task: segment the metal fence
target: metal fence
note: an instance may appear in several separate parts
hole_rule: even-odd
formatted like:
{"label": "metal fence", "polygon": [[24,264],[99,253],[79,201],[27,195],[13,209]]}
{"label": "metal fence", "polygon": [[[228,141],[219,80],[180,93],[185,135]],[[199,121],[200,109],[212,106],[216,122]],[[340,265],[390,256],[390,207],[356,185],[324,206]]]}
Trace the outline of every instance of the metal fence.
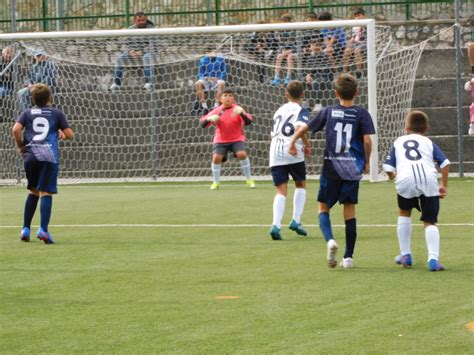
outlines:
{"label": "metal fence", "polygon": [[[375,2],[360,0],[294,0],[290,2],[281,0],[113,0],[11,0],[0,2],[0,32],[19,32],[75,30],[112,29],[126,28],[131,24],[133,15],[137,11],[144,11],[155,25],[161,27],[240,24],[267,22],[278,19],[281,14],[287,12],[291,14],[295,20],[304,20],[306,14],[310,11],[318,12],[325,11],[331,12],[335,18],[344,19],[349,18],[354,7],[363,7],[369,16],[377,19],[391,21],[434,19],[454,19],[455,10],[454,6],[455,0],[380,0]],[[474,12],[474,2],[470,0],[462,0],[462,13],[467,17]]]}

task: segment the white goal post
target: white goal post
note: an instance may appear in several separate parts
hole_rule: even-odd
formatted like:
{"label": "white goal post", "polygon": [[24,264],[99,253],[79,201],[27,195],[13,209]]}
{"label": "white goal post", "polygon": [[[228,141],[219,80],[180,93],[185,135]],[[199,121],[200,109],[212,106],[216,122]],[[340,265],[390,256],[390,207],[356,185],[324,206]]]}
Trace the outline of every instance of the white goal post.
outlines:
{"label": "white goal post", "polygon": [[[406,48],[399,46],[388,27],[376,26],[373,19],[336,21],[200,27],[0,34],[0,48],[12,47],[14,59],[3,75],[9,74],[11,82],[9,95],[2,97],[0,131],[0,181],[18,181],[21,177],[18,160],[10,134],[11,125],[25,103],[18,94],[31,72],[32,54],[40,52],[54,65],[54,104],[65,112],[76,134],[75,141],[62,143],[61,178],[67,181],[126,180],[210,179],[211,131],[198,127],[200,108],[196,88],[199,60],[212,49],[213,55],[222,56],[227,66],[226,86],[232,87],[237,93],[236,101],[255,116],[255,121],[246,131],[253,174],[257,177],[268,177],[268,149],[270,142],[271,119],[276,108],[284,103],[284,83],[287,77],[307,82],[307,106],[335,104],[331,80],[341,72],[348,71],[358,74],[361,93],[357,102],[371,113],[377,132],[373,137],[370,180],[378,180],[382,161],[394,138],[403,133],[403,117],[410,108],[415,74],[423,45]],[[346,50],[335,49],[333,53],[325,51],[321,33],[330,23],[330,28],[342,29],[346,36]],[[307,163],[310,176],[319,174],[322,161],[323,134],[318,133],[313,141],[313,158]],[[229,178],[240,177],[240,166],[230,158],[222,173]],[[354,28],[364,28],[365,41],[362,45],[350,40]],[[320,72],[324,72],[332,79],[314,87]],[[139,56],[134,60],[128,52],[137,45]],[[213,104],[215,92],[210,91],[206,98],[209,105]],[[325,54],[317,58],[316,52]]]}

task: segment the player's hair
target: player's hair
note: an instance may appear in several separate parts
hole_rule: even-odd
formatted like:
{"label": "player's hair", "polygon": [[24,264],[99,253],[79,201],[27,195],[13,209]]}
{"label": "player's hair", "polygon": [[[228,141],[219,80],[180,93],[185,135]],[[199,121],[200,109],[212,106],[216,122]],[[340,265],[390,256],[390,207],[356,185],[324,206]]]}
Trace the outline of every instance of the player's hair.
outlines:
{"label": "player's hair", "polygon": [[331,21],[332,19],[332,14],[328,12],[321,12],[318,16],[318,20],[321,21]]}
{"label": "player's hair", "polygon": [[413,110],[408,113],[406,117],[406,129],[414,133],[423,134],[429,129],[429,120],[428,116],[425,112],[417,110]]}
{"label": "player's hair", "polygon": [[234,96],[235,96],[235,93],[233,89],[229,88],[225,88],[222,92],[222,94],[230,94]]}
{"label": "player's hair", "polygon": [[40,107],[46,106],[50,100],[52,95],[51,91],[48,85],[41,83],[35,83],[30,90],[31,95],[33,103],[37,106]]}
{"label": "player's hair", "polygon": [[354,9],[353,14],[354,16],[359,15],[365,15],[365,13],[366,13],[364,9],[360,7],[358,7]]}
{"label": "player's hair", "polygon": [[335,81],[335,89],[341,98],[345,100],[352,100],[357,93],[358,87],[357,79],[353,76],[349,74],[345,73],[338,76]]}
{"label": "player's hair", "polygon": [[303,94],[304,90],[304,86],[303,85],[300,81],[294,80],[289,83],[286,87],[286,91],[291,98],[296,100],[301,98]]}

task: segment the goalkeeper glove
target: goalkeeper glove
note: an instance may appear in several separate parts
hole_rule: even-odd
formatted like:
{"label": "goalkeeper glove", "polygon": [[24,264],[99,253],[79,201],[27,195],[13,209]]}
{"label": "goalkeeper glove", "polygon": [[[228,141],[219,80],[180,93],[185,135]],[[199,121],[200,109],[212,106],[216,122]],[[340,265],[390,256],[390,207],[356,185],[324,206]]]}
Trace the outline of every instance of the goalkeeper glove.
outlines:
{"label": "goalkeeper glove", "polygon": [[235,114],[233,115],[239,115],[243,113],[244,111],[242,107],[238,106],[237,105],[234,109],[233,113]]}
{"label": "goalkeeper glove", "polygon": [[210,122],[217,123],[218,119],[219,121],[220,116],[216,114],[215,114],[213,115],[212,115],[208,117],[207,116],[207,121]]}

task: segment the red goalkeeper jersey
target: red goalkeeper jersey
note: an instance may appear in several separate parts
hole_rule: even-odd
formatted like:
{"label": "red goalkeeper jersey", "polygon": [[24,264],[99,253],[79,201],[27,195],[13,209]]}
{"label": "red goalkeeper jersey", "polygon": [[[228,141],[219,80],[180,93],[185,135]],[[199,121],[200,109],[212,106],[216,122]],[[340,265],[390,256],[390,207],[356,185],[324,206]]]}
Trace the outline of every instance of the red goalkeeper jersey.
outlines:
{"label": "red goalkeeper jersey", "polygon": [[[243,131],[243,126],[250,124],[252,120],[252,116],[245,112],[239,115],[235,114],[233,112],[237,105],[233,104],[232,106],[226,109],[223,105],[221,105],[211,111],[200,119],[201,123],[206,127],[212,124],[216,125],[213,143],[229,143],[241,141],[245,142],[246,138]],[[219,120],[215,123],[211,122],[207,122],[207,117],[212,115],[219,115]]]}

